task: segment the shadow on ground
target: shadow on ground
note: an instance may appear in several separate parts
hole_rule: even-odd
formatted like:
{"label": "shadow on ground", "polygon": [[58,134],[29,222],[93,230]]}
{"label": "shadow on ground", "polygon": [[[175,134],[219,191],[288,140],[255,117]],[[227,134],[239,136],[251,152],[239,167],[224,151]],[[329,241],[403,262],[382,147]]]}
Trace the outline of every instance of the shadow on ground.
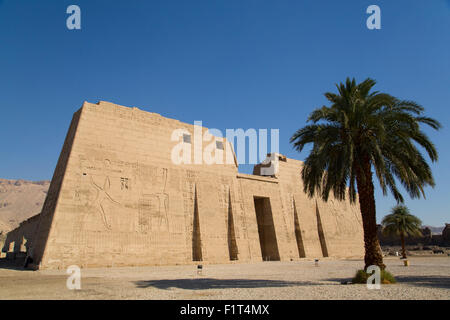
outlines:
{"label": "shadow on ground", "polygon": [[397,276],[396,279],[398,283],[404,283],[410,285],[425,287],[450,289],[450,276]]}
{"label": "shadow on ground", "polygon": [[225,279],[203,278],[198,279],[181,279],[137,281],[135,283],[138,288],[144,288],[153,287],[161,289],[177,288],[182,289],[193,290],[216,289],[239,288],[257,288],[280,287],[302,286],[311,285],[324,285],[317,282],[299,282],[275,280],[249,279]]}
{"label": "shadow on ground", "polygon": [[30,269],[26,269],[23,267],[23,263],[19,262],[15,262],[2,258],[0,260],[0,269],[4,269],[20,271],[33,271]]}
{"label": "shadow on ground", "polygon": [[[413,286],[425,287],[434,288],[439,288],[450,289],[450,276],[395,276],[394,274],[396,280],[398,284],[405,284]],[[351,278],[334,278],[332,279],[328,279],[325,281],[330,281],[342,283],[351,282]]]}

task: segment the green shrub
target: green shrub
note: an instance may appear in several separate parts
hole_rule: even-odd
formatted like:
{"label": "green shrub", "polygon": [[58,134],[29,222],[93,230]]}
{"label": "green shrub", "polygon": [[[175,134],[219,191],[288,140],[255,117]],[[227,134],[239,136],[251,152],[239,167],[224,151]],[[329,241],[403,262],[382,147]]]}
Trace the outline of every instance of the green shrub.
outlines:
{"label": "green shrub", "polygon": [[[372,275],[367,273],[363,270],[357,270],[356,274],[352,280],[352,283],[357,284],[365,284],[367,283],[367,279]],[[387,271],[382,269],[381,274],[381,283],[384,284],[392,284],[396,283],[396,281],[393,275]]]}

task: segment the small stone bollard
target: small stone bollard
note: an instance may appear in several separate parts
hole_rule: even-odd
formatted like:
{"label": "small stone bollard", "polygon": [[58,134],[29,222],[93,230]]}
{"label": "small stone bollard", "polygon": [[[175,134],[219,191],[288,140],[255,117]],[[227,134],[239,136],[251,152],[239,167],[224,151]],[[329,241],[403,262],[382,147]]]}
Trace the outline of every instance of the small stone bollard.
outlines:
{"label": "small stone bollard", "polygon": [[319,265],[319,259],[315,259],[314,262],[315,260],[315,266],[318,267]]}
{"label": "small stone bollard", "polygon": [[198,275],[202,275],[202,271],[203,267],[202,265],[198,265],[197,268],[197,273]]}

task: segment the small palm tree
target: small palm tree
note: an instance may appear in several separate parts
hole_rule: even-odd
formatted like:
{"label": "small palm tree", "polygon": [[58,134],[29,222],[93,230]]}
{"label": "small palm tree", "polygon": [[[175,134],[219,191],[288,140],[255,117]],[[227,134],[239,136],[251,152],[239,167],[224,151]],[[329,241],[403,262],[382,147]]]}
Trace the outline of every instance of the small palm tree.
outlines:
{"label": "small palm tree", "polygon": [[356,80],[347,78],[346,82],[336,86],[339,93],[324,93],[331,105],[314,110],[307,120],[312,123],[298,130],[291,138],[294,148],[301,152],[306,145],[312,144],[312,149],[305,161],[301,174],[304,185],[304,191],[311,197],[317,194],[326,202],[331,191],[337,199],[344,200],[347,193],[351,202],[359,201],[363,224],[365,253],[365,269],[372,264],[385,269],[377,235],[376,214],[373,177],[374,172],[384,194],[390,191],[399,203],[403,203],[403,197],[395,181],[400,182],[413,199],[424,195],[424,188],[435,184],[430,168],[417,146],[424,148],[432,162],[437,161],[438,155],[435,147],[420,127],[421,123],[437,130],[441,126],[439,122],[423,115],[424,108],[412,101],[400,100],[388,94],[371,91],[376,82],[370,78],[356,85]]}
{"label": "small palm tree", "polygon": [[384,217],[382,221],[383,233],[387,235],[396,235],[400,236],[402,249],[402,257],[406,259],[405,240],[405,236],[421,236],[421,225],[422,223],[420,219],[410,213],[409,209],[403,205],[398,205],[393,207],[390,214]]}

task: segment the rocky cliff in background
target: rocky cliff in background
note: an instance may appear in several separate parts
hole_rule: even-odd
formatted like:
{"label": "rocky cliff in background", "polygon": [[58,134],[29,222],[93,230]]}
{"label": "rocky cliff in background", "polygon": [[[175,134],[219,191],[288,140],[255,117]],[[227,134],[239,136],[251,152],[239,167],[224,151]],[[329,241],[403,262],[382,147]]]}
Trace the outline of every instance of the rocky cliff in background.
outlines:
{"label": "rocky cliff in background", "polygon": [[10,180],[0,179],[0,233],[5,233],[15,228],[23,221],[40,212],[42,208],[50,183],[50,181],[42,181]]}

